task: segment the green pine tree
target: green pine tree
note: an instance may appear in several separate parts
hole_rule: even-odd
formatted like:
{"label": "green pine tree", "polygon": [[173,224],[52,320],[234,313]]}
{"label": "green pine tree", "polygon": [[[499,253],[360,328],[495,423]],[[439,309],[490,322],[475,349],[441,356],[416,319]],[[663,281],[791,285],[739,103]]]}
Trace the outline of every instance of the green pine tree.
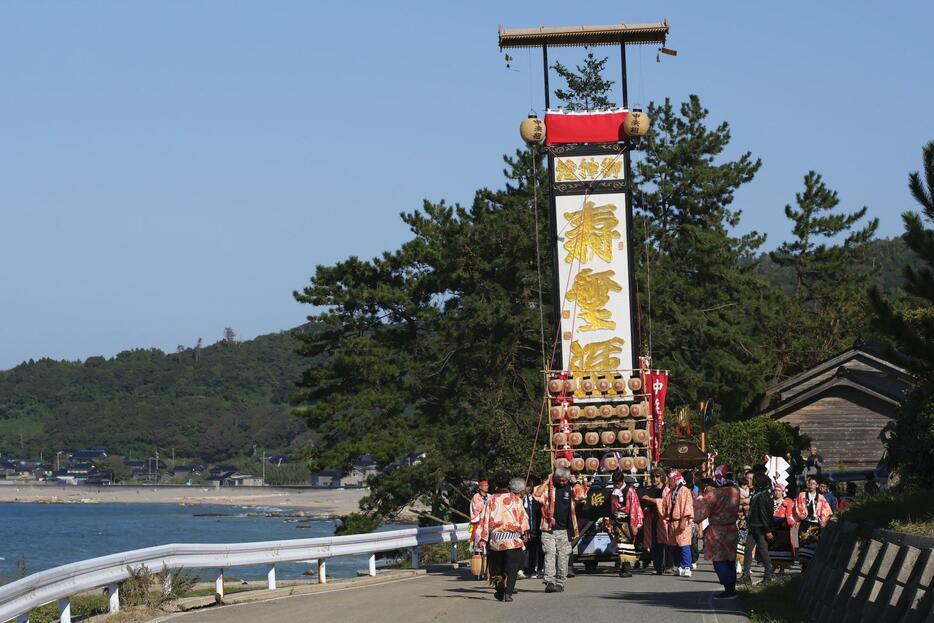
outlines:
{"label": "green pine tree", "polygon": [[775,340],[778,358],[773,380],[778,381],[801,371],[851,345],[854,338],[865,331],[867,320],[865,285],[875,271],[866,260],[868,248],[878,227],[879,219],[873,219],[860,228],[854,228],[866,216],[866,206],[851,213],[834,212],[839,204],[837,193],[827,187],[818,173],[810,171],[804,177],[804,191],[796,194],[797,209],[787,204],[784,213],[792,221],[794,238],[769,254],[774,264],[794,271],[794,285],[778,326]]}
{"label": "green pine tree", "polygon": [[615,104],[609,100],[608,93],[615,82],[603,78],[603,72],[607,63],[607,57],[598,60],[591,51],[587,56],[583,65],[576,66],[576,72],[569,69],[557,61],[551,68],[567,83],[567,89],[555,89],[555,96],[563,103],[563,107],[572,111],[613,108]]}
{"label": "green pine tree", "polygon": [[934,227],[934,170],[934,140],[925,146],[923,151],[924,171],[909,174],[909,189],[922,208],[921,213],[906,212],[902,215],[905,226],[904,240],[920,260],[917,266],[906,265],[903,272],[905,282],[903,288],[909,299],[898,304],[888,300],[879,289],[870,290],[870,300],[876,316],[876,327],[893,339],[898,349],[907,359],[909,368],[915,375],[917,383],[902,402],[894,435],[888,443],[888,459],[906,483],[929,483],[930,474],[934,472]]}
{"label": "green pine tree", "polygon": [[754,254],[766,237],[755,232],[736,237],[732,232],[740,223],[741,211],[732,207],[736,189],[752,180],[762,163],[748,152],[733,161],[721,158],[730,140],[729,125],[724,122],[710,129],[707,125],[708,111],[701,106],[698,96],[693,96],[676,110],[669,101],[648,108],[653,125],[636,168],[634,204],[637,211],[636,228],[641,238],[636,255],[639,261],[641,322],[644,351],[651,347],[655,367],[671,368],[670,400],[673,408],[711,397],[722,405],[725,418],[738,418],[764,386],[771,359],[765,337],[769,317],[775,313],[775,290],[753,275]]}

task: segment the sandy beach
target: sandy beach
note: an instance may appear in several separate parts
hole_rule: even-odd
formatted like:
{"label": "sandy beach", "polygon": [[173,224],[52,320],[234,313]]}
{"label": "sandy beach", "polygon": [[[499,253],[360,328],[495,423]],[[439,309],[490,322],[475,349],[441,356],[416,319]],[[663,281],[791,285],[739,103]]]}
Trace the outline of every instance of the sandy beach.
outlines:
{"label": "sandy beach", "polygon": [[44,503],[57,504],[82,503],[86,504],[103,503],[157,503],[199,505],[204,504],[256,507],[272,507],[302,511],[315,515],[342,515],[358,510],[358,501],[369,492],[365,489],[317,489],[262,487],[226,487],[222,488],[191,486],[110,486],[102,487],[68,486],[53,484],[33,484],[29,485],[0,485],[0,502]]}

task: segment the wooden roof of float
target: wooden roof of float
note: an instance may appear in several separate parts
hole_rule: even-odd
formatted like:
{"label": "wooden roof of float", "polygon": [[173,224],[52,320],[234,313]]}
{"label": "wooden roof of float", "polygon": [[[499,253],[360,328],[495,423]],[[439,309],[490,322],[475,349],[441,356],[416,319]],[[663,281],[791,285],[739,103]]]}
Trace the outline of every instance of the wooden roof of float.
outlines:
{"label": "wooden roof of float", "polygon": [[618,24],[587,26],[521,28],[506,29],[500,26],[499,31],[499,45],[500,49],[511,48],[550,46],[580,46],[620,44],[664,44],[669,30],[669,24],[665,21],[658,23],[630,24],[622,23]]}

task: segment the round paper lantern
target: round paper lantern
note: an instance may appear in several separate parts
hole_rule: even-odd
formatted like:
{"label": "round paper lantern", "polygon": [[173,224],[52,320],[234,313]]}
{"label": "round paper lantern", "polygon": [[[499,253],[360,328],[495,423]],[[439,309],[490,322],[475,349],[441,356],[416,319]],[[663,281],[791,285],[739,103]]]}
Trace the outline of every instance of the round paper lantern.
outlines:
{"label": "round paper lantern", "polygon": [[585,464],[587,471],[591,471],[596,472],[599,468],[599,459],[592,457],[586,458]]}
{"label": "round paper lantern", "polygon": [[549,411],[552,420],[558,420],[562,419],[563,413],[564,410],[562,406],[552,406]]}
{"label": "round paper lantern", "polygon": [[635,466],[638,470],[643,471],[647,470],[648,466],[648,460],[644,457],[637,457],[635,460]]}
{"label": "round paper lantern", "polygon": [[571,460],[571,470],[579,472],[583,470],[585,466],[585,462],[583,458],[579,457],[576,457]]}
{"label": "round paper lantern", "polygon": [[568,410],[568,418],[572,420],[577,419],[581,416],[581,408],[577,406],[571,406]]}
{"label": "round paper lantern", "polygon": [[617,407],[617,412],[618,416],[624,418],[630,415],[630,406],[626,404],[622,404]]}
{"label": "round paper lantern", "polygon": [[608,446],[612,446],[616,439],[616,434],[612,431],[603,431],[600,436],[603,445]]}
{"label": "round paper lantern", "polygon": [[610,381],[606,379],[601,379],[597,381],[597,389],[602,393],[608,392],[612,385]]}
{"label": "round paper lantern", "polygon": [[563,390],[565,394],[569,394],[573,393],[575,389],[575,383],[571,380],[563,380]]}
{"label": "round paper lantern", "polygon": [[548,381],[548,390],[550,394],[555,395],[560,393],[563,386],[563,382],[558,379],[553,379]]}
{"label": "round paper lantern", "polygon": [[602,405],[599,409],[599,415],[604,418],[611,418],[614,414],[614,408],[610,405]]}
{"label": "round paper lantern", "polygon": [[617,433],[617,439],[621,445],[626,445],[632,442],[632,433],[628,430],[622,430]]}
{"label": "round paper lantern", "polygon": [[622,470],[628,472],[632,469],[634,464],[632,459],[627,457],[628,458],[623,458],[621,462],[621,466]]}
{"label": "round paper lantern", "polygon": [[599,412],[596,406],[592,405],[588,405],[584,410],[584,414],[586,418],[591,419],[596,418]]}
{"label": "round paper lantern", "polygon": [[625,134],[630,137],[638,137],[645,136],[649,130],[650,118],[640,109],[633,109],[627,113],[623,123],[623,129]]}
{"label": "round paper lantern", "polygon": [[581,445],[583,441],[583,437],[582,433],[576,431],[571,433],[568,437],[569,444],[573,447],[577,447]]}
{"label": "round paper lantern", "polygon": [[648,431],[643,429],[639,429],[634,432],[633,437],[636,443],[644,445],[644,444],[648,443],[649,438]]}
{"label": "round paper lantern", "polygon": [[639,391],[642,387],[642,382],[640,378],[634,377],[629,379],[628,383],[628,387],[633,391]]}
{"label": "round paper lantern", "polygon": [[594,390],[594,382],[589,379],[584,379],[581,383],[581,388],[584,392],[589,393]]}
{"label": "round paper lantern", "polygon": [[558,458],[555,462],[556,467],[565,467],[565,468],[569,467],[570,463],[566,458]]}
{"label": "round paper lantern", "polygon": [[593,431],[589,431],[584,436],[584,441],[587,445],[592,446],[599,444],[600,437],[598,433]]}
{"label": "round paper lantern", "polygon": [[611,472],[616,472],[619,468],[619,460],[615,457],[611,456],[604,459],[604,464],[606,471]]}
{"label": "round paper lantern", "polygon": [[612,384],[614,391],[619,394],[623,394],[626,393],[626,384],[625,380],[621,379],[615,379]]}
{"label": "round paper lantern", "polygon": [[552,438],[554,447],[560,447],[564,446],[567,442],[567,435],[564,433],[555,433]]}
{"label": "round paper lantern", "polygon": [[520,137],[528,144],[539,144],[544,141],[546,128],[544,122],[535,115],[530,115],[520,123]]}

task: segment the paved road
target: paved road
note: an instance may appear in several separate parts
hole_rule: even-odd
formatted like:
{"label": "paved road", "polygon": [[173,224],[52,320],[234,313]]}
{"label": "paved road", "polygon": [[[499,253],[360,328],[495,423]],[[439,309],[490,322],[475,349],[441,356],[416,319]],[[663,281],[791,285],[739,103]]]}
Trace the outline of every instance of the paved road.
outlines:
{"label": "paved road", "polygon": [[692,579],[638,574],[629,579],[618,578],[609,566],[595,575],[580,575],[569,580],[568,589],[561,594],[546,594],[540,580],[522,580],[518,585],[520,591],[512,604],[496,602],[492,596],[492,591],[463,572],[427,575],[369,587],[349,588],[331,592],[291,597],[256,603],[228,606],[183,614],[170,618],[173,623],[273,623],[309,621],[340,623],[402,622],[406,623],[475,621],[487,623],[542,623],[548,621],[600,623],[608,622],[671,623],[743,623],[747,621],[735,600],[715,601],[710,598],[721,589],[709,563],[701,563]]}

